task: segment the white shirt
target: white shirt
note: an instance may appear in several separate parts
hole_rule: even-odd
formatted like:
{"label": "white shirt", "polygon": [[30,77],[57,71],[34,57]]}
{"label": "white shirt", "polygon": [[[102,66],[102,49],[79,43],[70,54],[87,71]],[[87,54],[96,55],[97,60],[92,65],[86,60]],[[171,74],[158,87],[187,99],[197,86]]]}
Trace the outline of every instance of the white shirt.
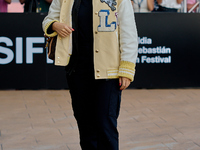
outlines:
{"label": "white shirt", "polygon": [[160,5],[167,8],[171,8],[180,9],[181,8],[181,4],[178,4],[176,0],[162,0],[162,3]]}

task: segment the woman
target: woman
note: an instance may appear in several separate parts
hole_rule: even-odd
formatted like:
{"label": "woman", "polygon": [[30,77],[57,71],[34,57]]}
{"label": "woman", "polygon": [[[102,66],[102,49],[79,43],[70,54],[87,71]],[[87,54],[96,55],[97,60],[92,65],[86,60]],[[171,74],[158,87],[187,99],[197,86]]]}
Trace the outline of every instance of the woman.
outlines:
{"label": "woman", "polygon": [[50,7],[48,16],[43,20],[43,30],[47,36],[54,36],[58,35],[56,48],[55,61],[55,65],[66,66],[67,76],[68,83],[72,100],[72,106],[79,130],[80,138],[80,145],[83,150],[118,150],[118,141],[117,120],[119,113],[121,95],[121,91],[128,87],[134,76],[138,45],[137,40],[137,33],[134,19],[134,15],[130,0],[75,0],[53,0],[53,1]]}
{"label": "woman", "polygon": [[132,3],[134,10],[134,12],[149,12],[153,11],[154,7],[154,0],[133,0],[133,3]]}
{"label": "woman", "polygon": [[181,8],[181,4],[183,0],[157,0],[159,7],[158,11],[165,12],[179,12],[177,11]]}
{"label": "woman", "polygon": [[7,13],[8,9],[8,4],[12,3],[11,2],[11,0],[0,0],[0,13]]}
{"label": "woman", "polygon": [[[187,11],[188,11],[195,5],[197,1],[195,0],[187,0]],[[199,5],[197,5],[192,12],[196,12],[197,7],[199,7]]]}
{"label": "woman", "polygon": [[24,4],[24,12],[31,12],[44,13],[48,12],[50,5],[52,1],[53,0],[20,0],[18,1],[22,4]]}

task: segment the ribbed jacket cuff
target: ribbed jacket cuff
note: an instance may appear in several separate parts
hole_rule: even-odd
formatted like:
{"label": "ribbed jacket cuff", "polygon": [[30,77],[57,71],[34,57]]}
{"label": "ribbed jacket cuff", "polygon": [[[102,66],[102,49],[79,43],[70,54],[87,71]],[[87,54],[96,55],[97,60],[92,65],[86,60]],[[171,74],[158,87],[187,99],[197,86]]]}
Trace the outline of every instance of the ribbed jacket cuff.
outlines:
{"label": "ribbed jacket cuff", "polygon": [[131,83],[134,79],[135,71],[135,64],[131,62],[125,61],[121,61],[120,63],[118,75],[120,77],[125,77],[130,79],[131,81]]}
{"label": "ribbed jacket cuff", "polygon": [[[57,32],[54,31],[48,28],[53,24],[51,23],[58,22],[60,21],[54,20],[50,22],[46,24],[45,28],[45,32],[46,36],[51,37],[53,37],[57,35]],[[48,31],[53,31],[49,33]]]}

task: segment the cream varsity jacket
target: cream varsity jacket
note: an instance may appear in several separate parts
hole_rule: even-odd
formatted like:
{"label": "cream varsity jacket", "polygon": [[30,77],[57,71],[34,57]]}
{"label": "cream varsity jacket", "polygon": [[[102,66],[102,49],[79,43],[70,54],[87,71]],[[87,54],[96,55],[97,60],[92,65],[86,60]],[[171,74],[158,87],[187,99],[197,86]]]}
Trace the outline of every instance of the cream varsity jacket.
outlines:
{"label": "cream varsity jacket", "polygon": [[[135,72],[135,66],[136,62],[138,45],[137,37],[137,32],[135,22],[133,9],[130,0],[93,0],[93,25],[94,49],[93,56],[94,61],[95,79],[106,79],[113,78],[126,77],[133,81],[134,76]],[[47,31],[51,24],[56,21],[67,24],[67,25],[72,27],[72,18],[71,13],[74,0],[53,0],[48,13],[43,22],[43,29],[46,35],[52,37],[57,35],[57,32],[49,33]],[[65,66],[69,63],[72,52],[72,34],[66,38],[62,38],[58,35],[56,48],[55,61],[55,65]]]}

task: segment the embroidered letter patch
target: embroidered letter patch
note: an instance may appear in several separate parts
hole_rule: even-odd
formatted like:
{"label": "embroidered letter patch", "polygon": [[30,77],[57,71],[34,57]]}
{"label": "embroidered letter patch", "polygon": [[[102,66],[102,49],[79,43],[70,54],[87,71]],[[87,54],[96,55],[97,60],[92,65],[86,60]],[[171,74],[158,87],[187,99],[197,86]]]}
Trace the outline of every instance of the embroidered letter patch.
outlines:
{"label": "embroidered letter patch", "polygon": [[99,0],[103,3],[104,2],[110,7],[112,11],[115,11],[116,10],[115,5],[116,7],[117,3],[115,0]]}
{"label": "embroidered letter patch", "polygon": [[98,27],[98,31],[101,32],[111,32],[115,31],[116,27],[116,22],[112,22],[111,24],[108,24],[108,17],[110,13],[109,14],[109,10],[100,10],[99,13],[100,21],[100,25]]}

